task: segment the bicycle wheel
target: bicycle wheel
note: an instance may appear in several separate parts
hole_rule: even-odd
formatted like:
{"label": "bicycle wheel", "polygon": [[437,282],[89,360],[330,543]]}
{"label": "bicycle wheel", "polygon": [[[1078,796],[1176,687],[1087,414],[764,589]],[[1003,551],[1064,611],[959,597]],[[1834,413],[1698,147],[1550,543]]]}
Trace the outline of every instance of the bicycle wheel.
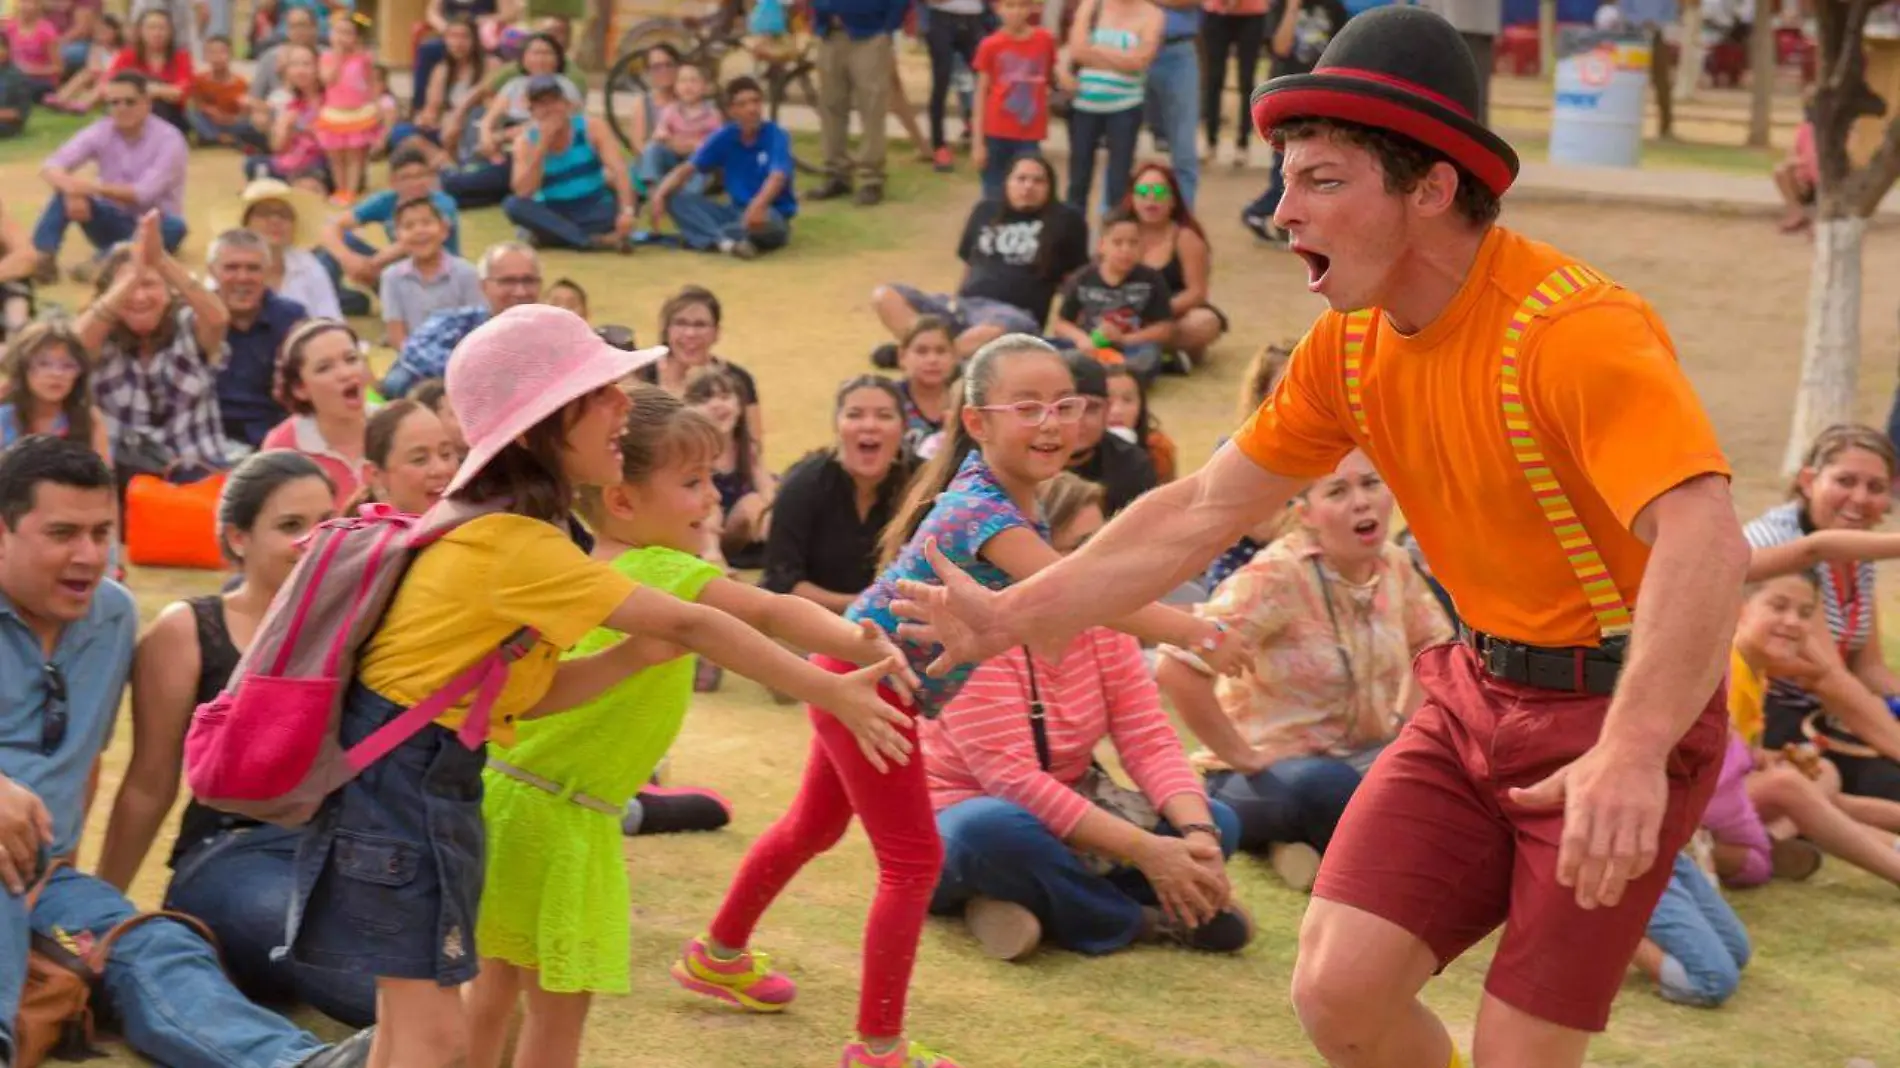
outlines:
{"label": "bicycle wheel", "polygon": [[634,147],[621,115],[629,114],[646,91],[644,72],[647,50],[667,42],[685,54],[695,47],[694,34],[681,19],[663,17],[644,20],[629,28],[622,36],[618,50],[618,58],[609,70],[604,89],[606,116],[610,127],[627,152]]}

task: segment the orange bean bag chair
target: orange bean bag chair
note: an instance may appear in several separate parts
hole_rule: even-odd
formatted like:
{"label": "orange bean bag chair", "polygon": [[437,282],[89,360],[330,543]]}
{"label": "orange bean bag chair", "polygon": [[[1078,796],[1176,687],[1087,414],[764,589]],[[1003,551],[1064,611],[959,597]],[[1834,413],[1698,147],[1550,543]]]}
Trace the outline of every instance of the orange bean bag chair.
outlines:
{"label": "orange bean bag chair", "polygon": [[149,474],[134,475],[128,482],[125,496],[126,558],[137,566],[223,570],[228,566],[216,534],[217,504],[227,476],[219,473],[197,482],[179,485]]}

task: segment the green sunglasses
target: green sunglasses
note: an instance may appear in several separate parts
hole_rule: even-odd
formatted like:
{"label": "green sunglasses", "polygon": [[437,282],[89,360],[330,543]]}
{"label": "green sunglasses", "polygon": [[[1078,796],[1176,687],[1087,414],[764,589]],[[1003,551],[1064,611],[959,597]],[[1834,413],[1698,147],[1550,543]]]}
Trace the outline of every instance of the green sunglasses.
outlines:
{"label": "green sunglasses", "polygon": [[1166,182],[1154,182],[1150,183],[1138,183],[1132,188],[1136,196],[1151,200],[1162,201],[1170,200],[1172,196],[1172,189]]}

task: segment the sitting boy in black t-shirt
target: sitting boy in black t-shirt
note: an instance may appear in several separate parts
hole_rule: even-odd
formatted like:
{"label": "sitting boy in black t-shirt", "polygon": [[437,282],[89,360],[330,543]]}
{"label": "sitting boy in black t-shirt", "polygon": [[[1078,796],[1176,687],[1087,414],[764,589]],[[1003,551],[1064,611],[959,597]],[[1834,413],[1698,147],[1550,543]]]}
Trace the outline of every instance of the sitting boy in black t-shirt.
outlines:
{"label": "sitting boy in black t-shirt", "polygon": [[1172,338],[1171,290],[1161,272],[1141,263],[1139,222],[1130,209],[1122,208],[1112,212],[1102,221],[1097,260],[1071,277],[1063,287],[1063,298],[1053,330],[1055,335],[1104,360],[1124,362],[1146,386],[1160,370],[1163,348]]}

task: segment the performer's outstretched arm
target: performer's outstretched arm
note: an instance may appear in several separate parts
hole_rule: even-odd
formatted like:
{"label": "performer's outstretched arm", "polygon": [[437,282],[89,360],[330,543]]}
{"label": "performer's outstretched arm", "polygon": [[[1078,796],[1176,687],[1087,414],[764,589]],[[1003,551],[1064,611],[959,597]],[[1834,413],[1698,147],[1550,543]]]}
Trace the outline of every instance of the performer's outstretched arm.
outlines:
{"label": "performer's outstretched arm", "polygon": [[1152,603],[1202,571],[1214,557],[1279,510],[1310,481],[1270,473],[1229,443],[1199,472],[1145,494],[1077,552],[999,594],[983,588],[938,555],[931,557],[943,586],[901,582],[902,599],[894,606],[901,616],[917,621],[900,628],[900,634],[943,643],[942,670],[957,662],[978,662],[1020,643],[1061,648],[1087,627],[1118,619]]}

